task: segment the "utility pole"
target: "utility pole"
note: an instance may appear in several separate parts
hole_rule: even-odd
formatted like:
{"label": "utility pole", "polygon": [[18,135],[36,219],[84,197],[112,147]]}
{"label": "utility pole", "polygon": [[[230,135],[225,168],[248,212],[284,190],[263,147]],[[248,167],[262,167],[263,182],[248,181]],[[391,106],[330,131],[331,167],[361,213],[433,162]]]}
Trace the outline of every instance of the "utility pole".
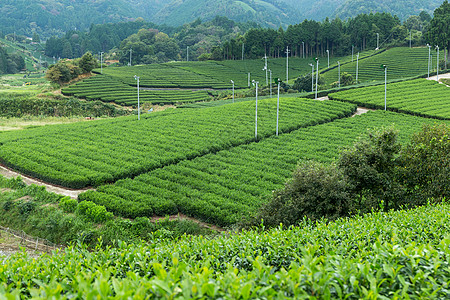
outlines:
{"label": "utility pole", "polygon": [[266,73],[266,87],[268,84],[268,71],[267,62],[267,58],[268,58],[266,54],[265,55],[263,58],[265,59],[265,65],[263,69],[263,71],[267,72]]}
{"label": "utility pole", "polygon": [[356,57],[357,57],[356,72],[356,84],[358,83],[358,79],[359,65],[359,51],[357,55]]}
{"label": "utility pole", "polygon": [[132,48],[130,48],[130,55],[129,66],[132,66]]}
{"label": "utility pole", "polygon": [[338,60],[337,64],[338,62],[338,83],[339,89],[341,87],[341,83],[340,70],[340,63]]}
{"label": "utility pole", "polygon": [[317,101],[318,87],[319,68],[318,70],[319,59],[317,58],[316,58],[316,65],[317,63],[316,70],[316,85],[315,94],[315,98]]}
{"label": "utility pole", "polygon": [[286,52],[285,51],[286,55],[286,60],[287,58],[286,63],[286,83],[288,83],[289,72],[288,69],[288,63],[290,50],[289,49],[287,45]]}
{"label": "utility pole", "polygon": [[139,83],[140,77],[136,76],[137,75],[134,75],[134,79],[137,80],[137,89],[138,105],[138,120],[140,120],[140,103],[139,90],[140,92],[139,87]]}

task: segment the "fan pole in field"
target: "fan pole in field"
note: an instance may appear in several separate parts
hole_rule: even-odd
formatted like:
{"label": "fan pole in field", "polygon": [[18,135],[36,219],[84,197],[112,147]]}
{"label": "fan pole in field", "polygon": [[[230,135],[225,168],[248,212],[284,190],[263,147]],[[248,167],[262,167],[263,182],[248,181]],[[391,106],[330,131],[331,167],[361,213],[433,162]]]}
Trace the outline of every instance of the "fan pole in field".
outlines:
{"label": "fan pole in field", "polygon": [[340,63],[338,60],[337,64],[338,62],[338,85],[340,89],[341,84],[340,69]]}
{"label": "fan pole in field", "polygon": [[248,87],[250,87],[250,73],[248,73]]}
{"label": "fan pole in field", "polygon": [[385,74],[385,112],[387,109],[387,67],[386,65],[382,65],[382,68],[384,68]]}
{"label": "fan pole in field", "polygon": [[101,73],[102,75],[102,70],[103,60],[103,56],[104,52],[102,52],[100,53],[101,57]]}
{"label": "fan pole in field", "polygon": [[233,97],[232,95],[233,100],[233,104],[235,101],[235,95],[234,86],[234,82],[235,81],[231,80],[232,86],[232,93]]}
{"label": "fan pole in field", "polygon": [[272,72],[270,68],[269,71],[268,69],[270,75],[270,79],[269,84],[270,82],[270,88],[269,86],[270,90],[270,98],[272,98]]}
{"label": "fan pole in field", "polygon": [[255,140],[257,140],[257,128],[258,112],[258,84],[260,83],[254,80],[252,82],[256,87],[256,101],[255,118]]}
{"label": "fan pole in field", "polygon": [[140,77],[139,77],[135,75],[134,78],[136,81],[137,79],[137,88],[138,104],[138,120],[140,120],[140,109],[139,94],[139,83]]}
{"label": "fan pole in field", "polygon": [[189,61],[189,46],[187,46],[187,61]]}
{"label": "fan pole in field", "polygon": [[431,61],[430,63],[431,53],[431,45],[427,44],[428,50],[429,48],[428,63],[428,80],[430,76],[430,69]]}
{"label": "fan pole in field", "polygon": [[327,48],[326,53],[327,51],[328,63],[328,69],[330,66],[330,62],[329,55],[329,51]]}
{"label": "fan pole in field", "polygon": [[304,41],[302,41],[302,42],[302,57],[305,58],[305,49],[304,46],[305,48]]}
{"label": "fan pole in field", "polygon": [[279,128],[279,107],[280,91],[280,84],[281,80],[279,79],[277,79],[278,84],[278,88],[277,105],[277,117],[276,132],[276,136],[278,136]]}
{"label": "fan pole in field", "polygon": [[439,83],[439,46],[437,45],[435,46],[437,50],[437,80]]}
{"label": "fan pole in field", "polygon": [[320,59],[316,58],[316,65],[317,63],[316,70],[316,84],[315,95],[315,99],[317,99],[318,89],[318,84],[319,70],[318,68],[319,60]]}
{"label": "fan pole in field", "polygon": [[290,50],[289,51],[288,45],[285,54],[286,52],[286,60],[287,58],[286,63],[286,83],[288,83],[288,62]]}
{"label": "fan pole in field", "polygon": [[267,58],[268,58],[266,54],[265,55],[263,58],[265,59],[265,65],[263,69],[263,71],[267,72],[266,73],[266,87],[268,84],[268,71],[267,62]]}
{"label": "fan pole in field", "polygon": [[314,64],[309,63],[311,64],[308,65],[312,67],[312,74],[311,72],[312,76],[312,88],[311,92],[314,92]]}
{"label": "fan pole in field", "polygon": [[356,57],[357,59],[356,63],[357,61],[356,68],[356,84],[358,84],[358,80],[359,64],[359,51]]}
{"label": "fan pole in field", "polygon": [[377,45],[376,50],[379,50],[379,33],[376,33],[377,37]]}
{"label": "fan pole in field", "polygon": [[130,57],[129,66],[133,65],[132,64],[132,48],[130,48]]}

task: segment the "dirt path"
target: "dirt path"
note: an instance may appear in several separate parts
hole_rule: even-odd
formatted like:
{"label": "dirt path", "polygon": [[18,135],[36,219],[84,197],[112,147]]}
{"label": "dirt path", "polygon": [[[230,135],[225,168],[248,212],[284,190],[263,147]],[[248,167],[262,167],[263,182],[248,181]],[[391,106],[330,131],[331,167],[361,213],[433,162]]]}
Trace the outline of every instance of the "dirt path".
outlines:
{"label": "dirt path", "polygon": [[[439,80],[440,79],[441,79],[445,78],[450,79],[450,73],[447,73],[443,74],[439,74]],[[432,76],[428,79],[431,80],[437,81],[437,78],[438,76]]]}
{"label": "dirt path", "polygon": [[73,198],[73,199],[77,199],[79,194],[88,190],[94,190],[89,188],[83,189],[75,190],[49,184],[25,175],[21,174],[10,169],[0,165],[0,174],[7,178],[11,178],[21,176],[23,180],[27,185],[34,184],[41,186],[45,186],[48,192],[52,192]]}

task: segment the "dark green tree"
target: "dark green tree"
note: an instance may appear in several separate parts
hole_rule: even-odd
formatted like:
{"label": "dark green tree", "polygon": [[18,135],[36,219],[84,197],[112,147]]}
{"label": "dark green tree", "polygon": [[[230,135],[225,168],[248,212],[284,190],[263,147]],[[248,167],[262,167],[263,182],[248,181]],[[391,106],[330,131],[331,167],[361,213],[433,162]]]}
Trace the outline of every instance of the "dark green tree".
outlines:
{"label": "dark green tree", "polygon": [[91,53],[92,52],[86,52],[81,58],[79,62],[79,67],[80,67],[82,72],[84,73],[88,73],[92,71],[98,64],[98,62],[93,56]]}
{"label": "dark green tree", "polygon": [[448,54],[450,51],[450,3],[446,0],[445,0],[442,5],[435,10],[433,19],[430,22],[426,38],[429,43],[433,45],[438,45],[442,49],[446,48]]}

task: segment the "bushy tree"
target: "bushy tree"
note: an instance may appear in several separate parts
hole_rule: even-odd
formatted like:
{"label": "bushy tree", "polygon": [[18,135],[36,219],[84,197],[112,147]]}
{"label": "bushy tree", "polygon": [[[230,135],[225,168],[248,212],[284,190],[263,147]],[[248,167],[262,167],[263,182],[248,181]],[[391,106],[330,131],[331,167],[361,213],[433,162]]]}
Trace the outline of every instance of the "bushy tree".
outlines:
{"label": "bushy tree", "polygon": [[83,73],[88,73],[92,71],[98,64],[98,62],[93,56],[90,52],[86,52],[81,58],[79,62],[79,66],[81,69]]}
{"label": "bushy tree", "polygon": [[[307,92],[311,91],[312,85],[312,77],[311,73],[307,74],[299,77],[295,80],[293,85],[293,89],[297,90],[300,92],[305,91],[303,92]],[[319,75],[319,80],[318,78],[319,86],[325,84],[324,78]],[[314,87],[315,89],[316,80],[316,76],[314,73]]]}
{"label": "bushy tree", "polygon": [[301,161],[294,172],[293,177],[285,186],[282,190],[274,191],[272,200],[263,206],[259,214],[256,218],[257,221],[263,219],[265,224],[269,226],[276,226],[282,223],[286,225],[295,225],[305,217],[313,220],[322,218],[333,219],[348,215],[350,207],[350,190],[348,184],[342,172],[334,165],[327,165],[312,161]]}

